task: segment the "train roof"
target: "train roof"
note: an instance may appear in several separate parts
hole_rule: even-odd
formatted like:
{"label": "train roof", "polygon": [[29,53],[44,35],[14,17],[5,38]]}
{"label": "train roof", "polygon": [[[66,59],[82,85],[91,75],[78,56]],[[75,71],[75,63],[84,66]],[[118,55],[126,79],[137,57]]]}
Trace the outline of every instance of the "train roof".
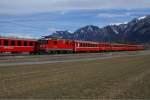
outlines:
{"label": "train roof", "polygon": [[111,45],[127,45],[129,44],[125,44],[117,43],[111,43]]}
{"label": "train roof", "polygon": [[61,39],[65,39],[62,37],[56,36],[52,36],[50,35],[48,36],[42,36],[41,40],[42,39],[46,39],[49,40],[56,39],[54,40]]}
{"label": "train roof", "polygon": [[24,38],[20,38],[10,37],[0,37],[0,39],[4,39],[15,40],[24,40],[33,41],[37,41],[37,39]]}
{"label": "train roof", "polygon": [[99,44],[99,42],[89,41],[76,40],[73,41],[75,42],[86,43],[90,43]]}

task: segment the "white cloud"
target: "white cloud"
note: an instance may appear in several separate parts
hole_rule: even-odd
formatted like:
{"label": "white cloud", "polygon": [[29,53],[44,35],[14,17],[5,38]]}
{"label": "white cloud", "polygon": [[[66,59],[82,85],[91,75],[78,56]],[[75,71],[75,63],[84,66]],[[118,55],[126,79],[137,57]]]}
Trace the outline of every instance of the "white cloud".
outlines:
{"label": "white cloud", "polygon": [[111,17],[109,18],[114,17],[120,17],[129,16],[131,14],[129,13],[122,13],[124,14],[120,13],[100,13],[96,16],[99,17]]}
{"label": "white cloud", "polygon": [[34,38],[39,38],[28,34],[20,33],[8,33],[2,34],[1,32],[1,36],[4,37],[10,37],[23,38],[29,38],[33,39]]}
{"label": "white cloud", "polygon": [[52,33],[53,33],[59,30],[59,29],[51,27],[49,28],[48,29],[49,34]]}
{"label": "white cloud", "polygon": [[21,14],[32,13],[41,12],[54,11],[59,10],[63,11],[68,10],[87,9],[105,9],[122,8],[128,9],[139,8],[149,8],[150,2],[150,0],[0,0],[0,13],[13,14]]}

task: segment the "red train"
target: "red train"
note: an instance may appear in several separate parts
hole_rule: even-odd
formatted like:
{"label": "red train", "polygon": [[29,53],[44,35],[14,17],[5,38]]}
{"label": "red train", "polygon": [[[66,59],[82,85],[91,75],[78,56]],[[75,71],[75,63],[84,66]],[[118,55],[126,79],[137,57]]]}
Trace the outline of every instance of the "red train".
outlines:
{"label": "red train", "polygon": [[0,53],[8,52],[11,53],[24,53],[24,52],[32,54],[33,53],[65,53],[88,52],[93,52],[110,51],[131,51],[144,50],[144,46],[142,45],[131,45],[127,44],[109,43],[103,43],[87,41],[69,40],[64,39],[50,38],[45,38],[38,40],[33,39],[29,39],[7,38],[0,38]]}
{"label": "red train", "polygon": [[13,53],[22,53],[26,52],[32,54],[30,53],[35,53],[39,51],[37,51],[38,49],[38,44],[37,40],[31,39],[23,39],[19,38],[21,39],[17,38],[0,38],[0,53],[8,52]]}
{"label": "red train", "polygon": [[126,44],[110,43],[106,43],[86,41],[71,40],[61,39],[46,38],[44,39],[39,40],[39,44],[40,46],[39,50],[40,52],[53,53],[68,53],[75,52],[73,53],[80,52],[93,52],[110,51],[133,51],[144,50],[144,46],[142,45],[132,45]]}

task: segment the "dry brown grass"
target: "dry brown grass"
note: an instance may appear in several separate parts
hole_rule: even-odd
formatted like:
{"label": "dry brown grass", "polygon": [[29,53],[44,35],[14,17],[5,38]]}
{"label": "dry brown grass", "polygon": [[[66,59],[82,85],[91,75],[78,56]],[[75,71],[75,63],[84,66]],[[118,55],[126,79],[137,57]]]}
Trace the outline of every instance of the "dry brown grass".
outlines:
{"label": "dry brown grass", "polygon": [[64,99],[116,99],[114,98],[123,99],[121,98],[128,99],[150,99],[150,77],[149,79],[150,71],[150,55],[143,55],[145,56],[127,57],[116,58],[101,60],[89,61],[75,62],[63,63],[51,64],[20,66],[0,67],[0,98],[14,98],[12,99],[19,98],[34,98],[38,99],[42,98],[46,98],[57,99],[55,98]]}

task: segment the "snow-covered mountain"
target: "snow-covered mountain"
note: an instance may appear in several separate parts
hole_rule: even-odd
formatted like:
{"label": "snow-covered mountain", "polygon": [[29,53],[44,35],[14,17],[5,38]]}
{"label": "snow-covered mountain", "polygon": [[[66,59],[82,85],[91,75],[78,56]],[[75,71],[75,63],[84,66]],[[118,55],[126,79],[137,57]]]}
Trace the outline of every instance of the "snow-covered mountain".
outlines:
{"label": "snow-covered mountain", "polygon": [[144,17],[136,18],[134,19],[129,22],[123,23],[122,24],[120,23],[119,25],[113,24],[100,28],[98,26],[88,25],[77,30],[73,33],[72,33],[65,31],[59,31],[51,35],[53,36],[57,36],[62,37],[68,39],[84,40],[93,41],[100,41],[115,42],[119,42],[126,43],[124,42],[141,43],[150,43],[150,16],[142,16]]}
{"label": "snow-covered mountain", "polygon": [[136,19],[136,18],[132,20],[132,21],[128,23],[126,28],[122,31],[122,35],[121,33],[120,36],[124,41],[134,42],[136,43],[138,42],[145,43],[149,42],[150,44],[150,16],[143,16],[145,17],[141,17]]}

